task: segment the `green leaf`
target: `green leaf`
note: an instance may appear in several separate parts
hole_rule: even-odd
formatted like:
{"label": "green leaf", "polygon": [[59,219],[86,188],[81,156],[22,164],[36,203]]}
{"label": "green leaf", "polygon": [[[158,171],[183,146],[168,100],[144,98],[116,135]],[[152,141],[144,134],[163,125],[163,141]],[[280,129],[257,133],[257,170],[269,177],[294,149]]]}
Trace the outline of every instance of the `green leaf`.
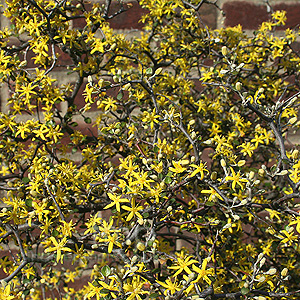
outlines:
{"label": "green leaf", "polygon": [[110,86],[111,84],[111,82],[109,81],[104,81],[103,84],[105,86]]}
{"label": "green leaf", "polygon": [[150,68],[147,68],[146,71],[147,76],[148,75],[153,73],[151,66]]}
{"label": "green leaf", "polygon": [[77,127],[78,125],[78,123],[76,122],[71,122],[69,125],[73,127]]}
{"label": "green leaf", "polygon": [[22,182],[26,184],[30,182],[30,179],[27,177],[23,177],[22,180]]}
{"label": "green leaf", "polygon": [[121,92],[116,96],[118,97],[116,97],[119,102],[123,97],[123,93]]}
{"label": "green leaf", "polygon": [[111,270],[109,266],[106,265],[101,268],[101,272],[103,276],[107,277],[111,274]]}
{"label": "green leaf", "polygon": [[164,181],[166,182],[164,183],[170,184],[172,181],[173,180],[169,177],[165,177]]}
{"label": "green leaf", "polygon": [[154,294],[150,294],[149,297],[152,298],[158,298],[159,296],[159,294],[157,293],[152,293]]}
{"label": "green leaf", "polygon": [[52,236],[55,237],[56,237],[60,234],[59,233],[55,228],[52,232]]}
{"label": "green leaf", "polygon": [[25,202],[26,206],[31,207],[32,207],[32,199],[26,199]]}
{"label": "green leaf", "polygon": [[161,269],[160,268],[156,268],[152,270],[153,275],[154,274],[162,272],[161,271]]}
{"label": "green leaf", "polygon": [[[23,291],[23,295],[26,296],[30,294],[30,289],[27,289]],[[25,283],[25,279],[23,282]]]}
{"label": "green leaf", "polygon": [[85,119],[84,117],[84,122],[88,124],[91,124],[92,121],[90,117],[86,117]]}
{"label": "green leaf", "polygon": [[241,293],[244,295],[247,295],[245,294],[249,293],[249,289],[244,287],[241,289]]}

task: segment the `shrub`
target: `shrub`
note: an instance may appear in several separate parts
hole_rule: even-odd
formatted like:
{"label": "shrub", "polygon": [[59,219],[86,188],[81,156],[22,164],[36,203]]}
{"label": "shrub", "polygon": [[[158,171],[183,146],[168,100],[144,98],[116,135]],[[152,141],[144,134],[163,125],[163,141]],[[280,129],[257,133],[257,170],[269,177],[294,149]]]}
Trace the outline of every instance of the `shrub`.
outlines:
{"label": "shrub", "polygon": [[[147,12],[141,19],[143,30],[130,38],[111,29],[108,20],[129,8],[123,3],[113,16],[110,10],[111,1],[90,5],[82,1],[8,1],[4,13],[11,21],[11,27],[1,31],[1,58],[0,67],[2,87],[8,90],[7,106],[2,108],[0,126],[2,208],[0,212],[1,248],[7,254],[0,259],[4,276],[0,291],[1,299],[192,299],[297,299],[299,276],[299,235],[300,231],[299,200],[300,171],[299,148],[294,142],[299,124],[299,72],[300,56],[293,45],[299,34],[298,29],[287,29],[282,38],[274,31],[286,23],[285,12],[277,11],[249,37],[240,26],[212,30],[203,25],[198,11],[204,1],[198,5],[183,1],[141,0],[140,4]],[[80,30],[70,26],[73,21],[86,22]]]}

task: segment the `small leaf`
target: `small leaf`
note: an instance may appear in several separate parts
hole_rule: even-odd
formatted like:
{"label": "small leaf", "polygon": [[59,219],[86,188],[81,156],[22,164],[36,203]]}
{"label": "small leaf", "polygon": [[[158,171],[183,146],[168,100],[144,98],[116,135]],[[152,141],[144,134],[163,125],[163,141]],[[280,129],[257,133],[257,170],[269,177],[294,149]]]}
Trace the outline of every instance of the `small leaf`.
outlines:
{"label": "small leaf", "polygon": [[90,117],[86,117],[85,119],[84,117],[84,122],[88,124],[91,124],[92,121]]}
{"label": "small leaf", "polygon": [[32,199],[26,199],[25,202],[26,206],[31,207],[32,207]]}
{"label": "small leaf", "polygon": [[117,96],[117,100],[119,101],[123,98],[123,94],[121,91]]}
{"label": "small leaf", "polygon": [[101,268],[101,272],[103,276],[107,277],[111,274],[111,270],[109,266],[106,265]]}
{"label": "small leaf", "polygon": [[157,293],[152,293],[154,294],[150,294],[149,297],[152,298],[158,298],[159,296],[159,294]]}
{"label": "small leaf", "polygon": [[169,184],[173,181],[172,180],[170,177],[166,177],[164,181],[165,181],[165,183]]}
{"label": "small leaf", "polygon": [[146,73],[147,75],[152,74],[152,68],[151,67],[146,69]]}
{"label": "small leaf", "polygon": [[23,177],[22,179],[23,183],[28,184],[26,183],[30,182],[30,179],[27,177]]}
{"label": "small leaf", "polygon": [[69,125],[73,127],[77,127],[78,125],[78,123],[76,122],[71,122]]}
{"label": "small leaf", "polygon": [[245,294],[249,293],[249,289],[244,287],[241,289],[241,293],[244,295],[247,295]]}
{"label": "small leaf", "polygon": [[55,237],[56,237],[60,234],[59,233],[55,228],[52,232],[52,236]]}

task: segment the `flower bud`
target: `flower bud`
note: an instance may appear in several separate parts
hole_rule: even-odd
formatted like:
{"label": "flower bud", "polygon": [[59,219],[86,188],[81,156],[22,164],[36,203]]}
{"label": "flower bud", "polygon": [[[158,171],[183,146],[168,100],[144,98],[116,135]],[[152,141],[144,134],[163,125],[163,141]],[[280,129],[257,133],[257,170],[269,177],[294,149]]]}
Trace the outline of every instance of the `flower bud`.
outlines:
{"label": "flower bud", "polygon": [[217,172],[215,171],[214,170],[211,174],[210,178],[212,179],[210,180],[214,180],[213,181],[217,179]]}
{"label": "flower bud", "polygon": [[261,252],[258,256],[258,261],[259,261],[263,258],[264,254],[262,253]]}
{"label": "flower bud", "polygon": [[294,149],[291,155],[294,160],[298,158],[299,154],[299,151],[296,149]]}
{"label": "flower bud", "polygon": [[226,161],[223,159],[220,160],[221,165],[223,168],[226,167]]}
{"label": "flower bud", "polygon": [[110,48],[110,50],[115,50],[117,46],[117,44],[115,43],[113,43]]}
{"label": "flower bud", "polygon": [[289,121],[290,124],[294,124],[297,120],[297,117],[292,117]]}
{"label": "flower bud", "polygon": [[131,87],[131,83],[128,83],[123,86],[123,90],[127,90],[128,91]]}
{"label": "flower bud", "polygon": [[221,51],[224,57],[225,56],[229,53],[229,52],[227,47],[225,46],[224,45],[221,49]]}
{"label": "flower bud", "polygon": [[142,226],[144,224],[144,220],[139,218],[137,221],[140,226]]}
{"label": "flower bud", "polygon": [[167,212],[170,213],[173,209],[173,207],[172,206],[168,206],[167,208]]}
{"label": "flower bud", "polygon": [[287,267],[286,269],[285,267],[281,272],[281,276],[284,277],[287,275],[288,271]]}
{"label": "flower bud", "polygon": [[20,69],[21,67],[25,67],[27,65],[27,61],[25,60],[23,61],[19,64]]}
{"label": "flower bud", "polygon": [[242,86],[241,82],[236,82],[236,83],[235,87],[237,91],[241,91],[242,87]]}
{"label": "flower bud", "polygon": [[196,138],[197,134],[193,131],[191,134],[191,138],[194,139]]}
{"label": "flower bud", "polygon": [[251,170],[249,174],[249,178],[251,181],[254,177],[255,173],[252,171]]}
{"label": "flower bud", "polygon": [[266,261],[266,259],[264,256],[260,261],[260,267],[262,267]]}
{"label": "flower bud", "polygon": [[271,275],[273,275],[277,272],[276,268],[270,268],[267,272],[266,274]]}
{"label": "flower bud", "polygon": [[155,75],[159,75],[162,71],[162,68],[161,67],[157,69],[156,68]]}
{"label": "flower bud", "polygon": [[264,282],[266,279],[266,277],[262,275],[262,276],[259,277],[258,281],[260,282]]}
{"label": "flower bud", "polygon": [[145,247],[144,243],[140,242],[138,242],[137,245],[137,249],[140,251],[144,251],[146,247]]}
{"label": "flower bud", "polygon": [[246,203],[248,202],[247,199],[243,199],[240,203],[242,205],[248,204]]}
{"label": "flower bud", "polygon": [[282,170],[281,172],[276,175],[283,176],[288,174],[288,170]]}
{"label": "flower bud", "polygon": [[238,161],[237,165],[240,167],[245,165],[246,161],[245,160],[241,160],[239,161]]}

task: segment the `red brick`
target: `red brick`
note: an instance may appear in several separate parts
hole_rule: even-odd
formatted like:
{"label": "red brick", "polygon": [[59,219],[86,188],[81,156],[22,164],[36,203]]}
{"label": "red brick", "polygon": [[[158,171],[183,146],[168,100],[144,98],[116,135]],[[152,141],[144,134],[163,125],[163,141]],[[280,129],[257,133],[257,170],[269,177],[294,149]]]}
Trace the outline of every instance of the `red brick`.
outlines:
{"label": "red brick", "polygon": [[94,126],[94,124],[88,124],[83,121],[79,122],[77,122],[78,124],[78,126],[73,129],[80,131],[83,134],[90,137],[94,136],[97,137],[98,135],[98,131],[97,126]]}
{"label": "red brick", "polygon": [[[62,51],[59,47],[55,47],[56,57],[57,55],[57,60],[55,70],[61,69],[59,67],[71,64],[72,64],[72,60],[70,56],[66,53]],[[34,58],[38,55],[31,50],[30,49],[27,53],[26,60],[27,58],[27,66],[25,67],[34,68],[41,66],[36,64],[35,65]],[[52,57],[52,53],[50,48],[48,52],[50,58],[53,58]],[[51,59],[51,63],[49,63],[48,67],[50,67],[52,63],[52,59]]]}
{"label": "red brick", "polygon": [[244,1],[231,1],[233,2],[228,2],[223,5],[223,10],[225,14],[226,19],[225,20],[225,26],[235,26],[241,24],[244,29],[256,29],[263,22],[268,20],[268,16],[267,9],[266,5],[257,5]]}
{"label": "red brick", "polygon": [[[235,26],[241,24],[244,29],[257,29],[261,23],[270,19],[271,15],[267,10],[267,5],[257,5],[253,3],[245,1],[233,1],[231,2],[226,2],[223,6],[223,10],[226,17],[225,22],[225,26]],[[279,10],[285,10],[287,13],[287,22],[285,26],[281,26],[276,29],[281,30],[297,26],[299,24],[300,4],[290,4],[280,3],[273,6],[272,7],[274,11]]]}
{"label": "red brick", "polygon": [[287,18],[286,25],[279,28],[279,29],[283,29],[292,28],[298,26],[299,26],[300,22],[299,23],[300,9],[300,3],[296,4],[291,4],[279,3],[281,4],[274,5],[273,9],[275,10],[273,11],[279,10],[283,10],[287,12]]}
{"label": "red brick", "polygon": [[[75,130],[73,131],[78,131],[82,133],[84,135],[90,137],[97,137],[98,135],[98,130],[96,125],[95,127],[93,123],[89,124],[85,123],[83,119],[82,121],[76,121],[77,125],[78,126],[73,126],[69,125],[71,129]],[[66,134],[60,139],[61,144],[66,145],[70,147],[70,151],[72,150],[73,146],[72,142],[68,133],[64,133]]]}
{"label": "red brick", "polygon": [[[82,18],[73,19],[72,24],[73,22],[73,28],[77,28],[82,29],[86,26],[86,18],[84,17]],[[90,3],[85,3],[84,6],[86,10],[87,11],[91,11],[92,7],[92,4]]]}
{"label": "red brick", "polygon": [[213,5],[204,3],[199,10],[199,13],[202,23],[207,26],[210,28],[215,29],[217,24],[217,8],[214,6]]}
{"label": "red brick", "polygon": [[[142,8],[137,2],[130,2],[126,4],[127,6],[127,10],[118,15],[109,21],[110,24],[112,28],[117,29],[142,29],[142,28],[144,24],[140,22],[139,22],[142,16],[143,15],[147,13],[147,10]],[[119,10],[120,9],[120,5],[115,2],[114,2],[110,9],[109,14],[113,14]]]}
{"label": "red brick", "polygon": [[[136,2],[130,2],[125,4],[126,11],[125,11],[109,20],[111,27],[115,29],[142,29],[143,25],[140,21],[141,16],[148,11],[144,9]],[[73,20],[73,28],[84,28],[86,24],[85,18],[79,18]],[[110,7],[108,16],[110,16],[114,14],[119,11],[121,7],[119,3],[113,2]],[[92,9],[92,5],[85,5],[86,10],[89,11]]]}

